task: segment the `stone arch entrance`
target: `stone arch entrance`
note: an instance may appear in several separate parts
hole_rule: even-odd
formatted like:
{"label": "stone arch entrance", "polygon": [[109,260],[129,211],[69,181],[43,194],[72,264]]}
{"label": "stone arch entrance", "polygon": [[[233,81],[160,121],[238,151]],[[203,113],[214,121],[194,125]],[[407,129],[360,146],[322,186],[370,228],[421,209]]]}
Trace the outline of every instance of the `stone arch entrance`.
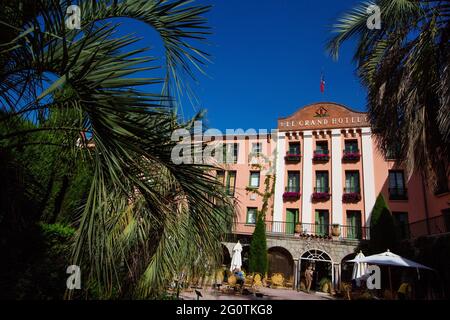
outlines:
{"label": "stone arch entrance", "polygon": [[306,284],[304,274],[308,266],[312,266],[314,271],[313,275],[313,279],[311,287],[311,290],[317,291],[321,290],[320,286],[320,282],[325,278],[329,280],[333,285],[334,282],[333,262],[329,254],[323,250],[315,249],[310,249],[302,254],[299,260],[299,264],[297,278],[301,280],[297,284],[297,289],[302,289],[302,284]]}
{"label": "stone arch entrance", "polygon": [[242,264],[242,268],[245,272],[249,272],[249,260],[250,246],[248,245],[242,245],[243,249],[242,253],[241,254]]}
{"label": "stone arch entrance", "polygon": [[229,266],[231,263],[231,258],[230,253],[228,249],[225,245],[222,244],[222,265],[227,266]]}
{"label": "stone arch entrance", "polygon": [[355,258],[356,254],[357,253],[353,253],[346,255],[341,261],[341,282],[346,282],[351,283],[352,279],[352,275],[354,263],[350,263],[346,261],[351,260]]}
{"label": "stone arch entrance", "polygon": [[282,247],[273,247],[268,250],[268,275],[270,276],[275,273],[282,273],[286,280],[291,280],[293,283],[294,269],[294,260],[290,252],[286,249]]}

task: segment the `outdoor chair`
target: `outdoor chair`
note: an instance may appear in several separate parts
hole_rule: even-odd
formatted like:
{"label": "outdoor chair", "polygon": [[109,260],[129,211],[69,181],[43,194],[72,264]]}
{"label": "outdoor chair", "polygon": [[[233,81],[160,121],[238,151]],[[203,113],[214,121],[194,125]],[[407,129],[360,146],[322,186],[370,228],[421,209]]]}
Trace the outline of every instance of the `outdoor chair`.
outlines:
{"label": "outdoor chair", "polygon": [[258,288],[263,286],[262,277],[262,275],[258,273],[255,273],[254,277],[253,275],[253,287]]}
{"label": "outdoor chair", "polygon": [[245,279],[243,287],[252,287],[253,285],[254,277],[250,275],[249,275],[245,277]]}
{"label": "outdoor chair", "polygon": [[272,283],[271,287],[274,288],[280,288],[284,287],[285,281],[285,279],[282,273],[276,273],[272,275],[271,279]]}
{"label": "outdoor chair", "polygon": [[231,290],[235,291],[237,286],[237,280],[236,276],[232,275],[228,277],[227,289],[230,290]]}
{"label": "outdoor chair", "polygon": [[219,270],[216,272],[215,279],[215,283],[218,284],[222,284],[224,281],[224,272],[223,270]]}
{"label": "outdoor chair", "polygon": [[286,280],[285,286],[288,288],[292,289],[294,285],[294,276],[292,276],[294,275],[290,276],[289,280]]}

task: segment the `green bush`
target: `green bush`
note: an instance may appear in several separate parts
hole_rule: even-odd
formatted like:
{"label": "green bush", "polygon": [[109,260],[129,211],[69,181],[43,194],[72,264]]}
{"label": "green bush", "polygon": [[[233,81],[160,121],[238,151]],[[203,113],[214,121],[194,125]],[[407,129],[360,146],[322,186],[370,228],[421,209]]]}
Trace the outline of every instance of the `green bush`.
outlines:
{"label": "green bush", "polygon": [[370,234],[369,249],[370,253],[377,253],[384,252],[388,249],[393,249],[396,244],[396,232],[393,218],[391,213],[382,194],[380,194],[377,199],[375,204],[371,215],[370,226]]}
{"label": "green bush", "polygon": [[33,242],[22,267],[13,275],[15,283],[8,297],[12,299],[36,299],[41,300],[62,299],[66,289],[66,282],[67,278],[66,269],[70,260],[70,250],[75,230],[71,227],[59,224],[45,224],[41,223],[34,231],[31,239]]}
{"label": "green bush", "polygon": [[259,215],[257,221],[255,229],[252,238],[250,246],[249,259],[249,272],[257,272],[265,275],[267,271],[268,266],[267,247],[266,235],[265,224],[263,220],[262,215]]}

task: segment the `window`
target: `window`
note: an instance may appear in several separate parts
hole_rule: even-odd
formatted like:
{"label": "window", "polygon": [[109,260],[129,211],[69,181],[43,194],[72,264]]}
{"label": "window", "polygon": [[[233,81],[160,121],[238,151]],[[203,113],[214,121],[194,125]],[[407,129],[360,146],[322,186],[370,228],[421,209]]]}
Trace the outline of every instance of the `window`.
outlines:
{"label": "window", "polygon": [[316,230],[315,234],[318,235],[328,235],[329,233],[329,212],[326,210],[317,210],[315,213],[315,222]]}
{"label": "window", "polygon": [[222,150],[223,160],[222,158],[222,163],[237,163],[238,159],[238,154],[239,144],[237,143],[229,143],[227,144],[223,144],[221,148]]}
{"label": "window", "polygon": [[258,188],[260,185],[260,172],[258,171],[251,171],[250,173],[250,177],[249,186],[252,188]]}
{"label": "window", "polygon": [[287,209],[286,212],[286,234],[291,235],[293,235],[295,232],[295,225],[298,221],[299,215],[299,210],[297,209]]}
{"label": "window", "polygon": [[288,154],[291,155],[300,155],[300,143],[296,142],[294,143],[289,143],[289,149]]}
{"label": "window", "polygon": [[328,193],[329,191],[329,182],[328,171],[317,171],[316,174],[316,188],[315,192],[322,193]]}
{"label": "window", "polygon": [[228,173],[226,185],[226,191],[227,195],[232,196],[234,196],[235,191],[236,175],[236,171],[229,171]]}
{"label": "window", "polygon": [[346,176],[344,193],[360,193],[360,185],[359,172],[357,171],[346,171],[345,176]]}
{"label": "window", "polygon": [[361,239],[362,237],[362,227],[361,212],[359,211],[347,211],[347,218],[346,222],[347,236],[348,239]]}
{"label": "window", "polygon": [[391,200],[406,200],[407,198],[407,191],[404,184],[404,172],[402,171],[396,171],[392,170],[390,171],[389,172],[389,196]]}
{"label": "window", "polygon": [[300,172],[298,171],[289,171],[288,174],[288,178],[286,192],[300,192]]}
{"label": "window", "polygon": [[345,140],[345,152],[355,153],[359,151],[358,148],[358,141],[356,140]]}
{"label": "window", "polygon": [[252,146],[252,153],[257,156],[260,156],[262,152],[262,144],[260,143],[253,143]]}
{"label": "window", "polygon": [[223,185],[225,185],[225,171],[221,170],[217,170],[219,171],[216,171],[216,177],[219,182]]}
{"label": "window", "polygon": [[239,145],[238,143],[234,143],[233,146],[233,163],[237,163],[238,161],[238,157]]}
{"label": "window", "polygon": [[246,224],[256,224],[257,212],[257,208],[247,208],[247,211]]}
{"label": "window", "polygon": [[442,210],[443,218],[444,216],[444,221],[446,229],[446,232],[450,232],[450,208]]}
{"label": "window", "polygon": [[328,142],[326,141],[317,141],[316,144],[316,153],[321,154],[328,154]]}
{"label": "window", "polygon": [[393,160],[398,159],[400,158],[401,150],[401,146],[399,143],[395,143],[395,145],[393,144],[390,145],[392,146],[388,146],[388,148],[386,152],[386,159],[389,160]]}
{"label": "window", "polygon": [[400,239],[408,239],[409,237],[409,226],[408,213],[406,212],[392,212],[393,216],[394,224],[396,231],[396,232]]}

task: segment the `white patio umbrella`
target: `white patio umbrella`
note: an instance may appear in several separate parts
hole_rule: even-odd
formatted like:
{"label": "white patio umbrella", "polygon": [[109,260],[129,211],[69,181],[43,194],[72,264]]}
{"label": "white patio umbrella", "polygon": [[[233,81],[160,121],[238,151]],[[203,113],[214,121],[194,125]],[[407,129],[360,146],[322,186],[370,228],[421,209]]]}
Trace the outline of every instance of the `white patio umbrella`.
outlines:
{"label": "white patio umbrella", "polygon": [[410,268],[423,269],[434,271],[433,269],[421,264],[408,259],[402,257],[393,253],[388,249],[386,252],[365,257],[357,260],[356,258],[347,262],[354,262],[365,263],[375,265],[383,265],[388,266],[389,278],[390,288],[392,293],[392,284],[391,271],[390,266]]}
{"label": "white patio umbrella", "polygon": [[349,262],[355,262],[371,264],[377,265],[381,265],[401,267],[421,269],[434,270],[426,266],[408,259],[402,257],[391,252],[388,249],[386,252],[369,256],[359,259],[356,258],[352,260],[349,260]]}
{"label": "white patio umbrella", "polygon": [[358,287],[361,279],[362,278],[366,275],[367,271],[367,263],[362,262],[358,262],[365,257],[361,250],[351,262],[355,261],[354,263],[352,275],[352,280],[357,280]]}
{"label": "white patio umbrella", "polygon": [[240,241],[239,240],[235,246],[234,246],[233,250],[233,254],[231,262],[230,271],[233,271],[238,268],[240,269],[242,265],[242,260],[241,253],[243,249],[241,243],[240,245]]}

